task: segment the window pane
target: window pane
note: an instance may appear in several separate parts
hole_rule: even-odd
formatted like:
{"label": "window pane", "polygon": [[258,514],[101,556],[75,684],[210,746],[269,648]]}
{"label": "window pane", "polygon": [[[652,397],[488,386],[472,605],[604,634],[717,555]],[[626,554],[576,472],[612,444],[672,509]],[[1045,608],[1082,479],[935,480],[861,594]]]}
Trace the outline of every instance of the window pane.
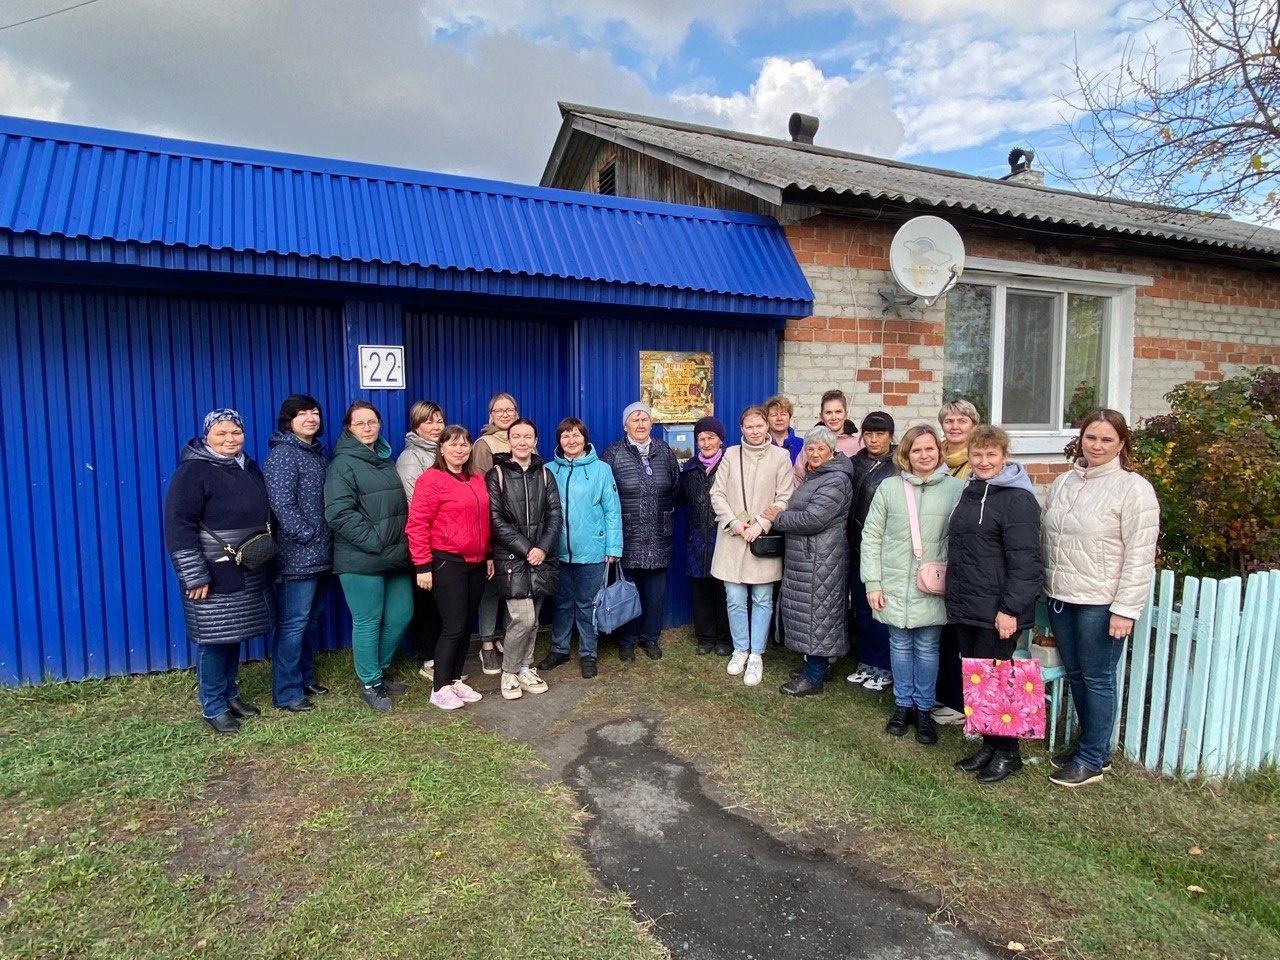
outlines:
{"label": "window pane", "polygon": [[1102,297],[1072,294],[1068,296],[1065,376],[1064,380],[1063,427],[1076,426],[1089,412],[1107,403],[1102,388],[1104,356],[1103,352],[1106,299]]}
{"label": "window pane", "polygon": [[944,362],[944,402],[962,398],[975,404],[984,422],[989,421],[990,409],[991,375],[992,306],[994,287],[960,283],[948,292],[946,306]]}
{"label": "window pane", "polygon": [[1006,296],[1002,422],[1007,425],[1052,426],[1052,412],[1055,390],[1054,370],[1055,316],[1059,300],[1056,295],[1014,291],[1010,289]]}

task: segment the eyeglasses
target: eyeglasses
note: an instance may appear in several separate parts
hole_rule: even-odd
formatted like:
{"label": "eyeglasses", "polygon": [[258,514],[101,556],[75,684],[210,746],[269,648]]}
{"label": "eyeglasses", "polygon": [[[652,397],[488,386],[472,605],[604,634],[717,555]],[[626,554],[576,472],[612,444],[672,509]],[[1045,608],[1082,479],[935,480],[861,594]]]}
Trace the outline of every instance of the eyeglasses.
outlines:
{"label": "eyeglasses", "polygon": [[353,421],[350,425],[351,429],[366,429],[372,427],[380,427],[380,421],[376,420],[366,420],[368,421],[355,422]]}
{"label": "eyeglasses", "polygon": [[517,412],[514,407],[496,407],[490,412],[493,414],[513,414]]}

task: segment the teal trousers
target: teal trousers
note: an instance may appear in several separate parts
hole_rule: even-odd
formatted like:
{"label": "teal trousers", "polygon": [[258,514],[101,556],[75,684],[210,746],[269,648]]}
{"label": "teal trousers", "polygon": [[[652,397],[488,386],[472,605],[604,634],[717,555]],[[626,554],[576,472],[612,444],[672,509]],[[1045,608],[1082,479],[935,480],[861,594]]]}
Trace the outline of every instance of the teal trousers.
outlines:
{"label": "teal trousers", "polygon": [[339,575],[344,595],[352,617],[352,648],[355,671],[362,684],[373,687],[381,682],[383,673],[389,666],[413,615],[413,577],[408,572],[384,575],[344,573]]}

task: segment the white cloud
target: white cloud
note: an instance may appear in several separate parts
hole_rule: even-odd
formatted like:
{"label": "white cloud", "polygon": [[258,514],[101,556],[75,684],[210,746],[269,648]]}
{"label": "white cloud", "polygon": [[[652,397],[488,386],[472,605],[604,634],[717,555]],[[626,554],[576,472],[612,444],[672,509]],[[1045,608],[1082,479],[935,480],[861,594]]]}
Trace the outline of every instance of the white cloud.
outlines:
{"label": "white cloud", "polygon": [[64,104],[70,84],[41,71],[24,69],[7,60],[0,60],[0,113],[54,121],[62,121]]}
{"label": "white cloud", "polygon": [[790,114],[797,111],[816,115],[821,122],[817,138],[819,144],[847,150],[883,155],[892,153],[902,141],[902,125],[888,108],[888,91],[882,78],[870,73],[853,81],[841,76],[828,77],[810,61],[791,62],[779,57],[768,57],[762,66],[757,79],[747,91],[722,96],[694,92],[672,97],[691,109],[711,114],[719,122],[737,130],[775,137],[785,137]]}

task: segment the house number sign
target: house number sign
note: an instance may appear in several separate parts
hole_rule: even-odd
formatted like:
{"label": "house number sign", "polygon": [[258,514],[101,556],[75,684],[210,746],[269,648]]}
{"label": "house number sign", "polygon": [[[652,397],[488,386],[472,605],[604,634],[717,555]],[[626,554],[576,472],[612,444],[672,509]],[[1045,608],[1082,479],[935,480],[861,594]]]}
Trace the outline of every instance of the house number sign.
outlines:
{"label": "house number sign", "polygon": [[405,390],[404,357],[404,349],[402,345],[362,345],[358,345],[360,369],[360,388],[368,390],[390,389]]}

